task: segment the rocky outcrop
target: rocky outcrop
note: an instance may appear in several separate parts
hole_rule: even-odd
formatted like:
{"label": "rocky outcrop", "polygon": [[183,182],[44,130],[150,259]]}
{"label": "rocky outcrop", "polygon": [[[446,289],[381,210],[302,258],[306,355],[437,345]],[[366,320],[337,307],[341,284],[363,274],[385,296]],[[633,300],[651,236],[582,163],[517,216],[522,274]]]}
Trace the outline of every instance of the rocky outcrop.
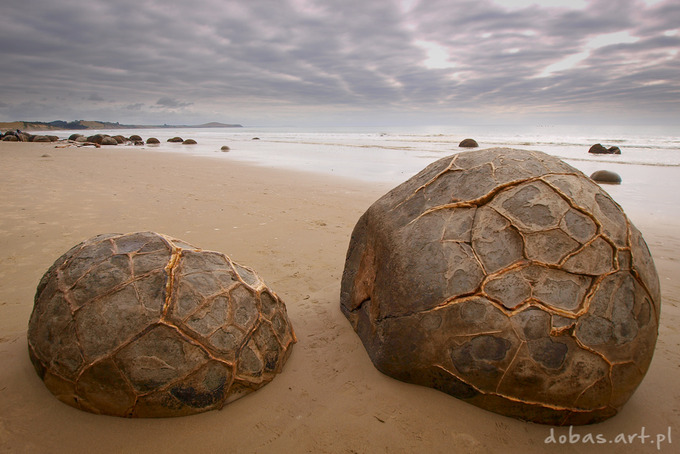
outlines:
{"label": "rocky outcrop", "polygon": [[596,144],[595,144],[589,149],[589,153],[596,154],[621,154],[621,151],[619,147],[615,146],[614,146],[607,148],[602,145],[603,144],[598,143]]}

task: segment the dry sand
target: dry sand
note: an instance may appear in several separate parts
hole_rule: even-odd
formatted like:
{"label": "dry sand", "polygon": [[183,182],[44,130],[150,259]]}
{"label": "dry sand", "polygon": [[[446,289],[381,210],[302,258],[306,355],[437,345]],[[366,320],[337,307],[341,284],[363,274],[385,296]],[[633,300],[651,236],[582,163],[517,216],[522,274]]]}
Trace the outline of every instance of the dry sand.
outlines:
{"label": "dry sand", "polygon": [[[599,445],[588,443],[544,444],[551,427],[521,422],[482,410],[440,392],[390,379],[374,368],[354,331],[339,310],[339,288],[349,236],[356,220],[388,187],[301,173],[246,166],[223,159],[199,158],[128,148],[95,149],[55,148],[54,144],[1,143],[0,148],[0,408],[0,451],[21,453],[144,452],[248,453],[253,452],[369,453],[378,452],[657,452],[656,435],[671,432],[673,439],[660,445],[662,452],[676,452],[680,443],[679,326],[680,220],[656,226],[653,219],[632,219],[643,233],[653,253],[662,282],[662,322],[655,356],[646,378],[620,414],[599,425],[574,428],[571,437],[601,434],[609,440],[640,434],[643,427],[650,439]],[[27,355],[26,330],[36,284],[53,261],[72,246],[98,233],[153,230],[181,238],[203,248],[224,252],[240,263],[253,267],[285,301],[299,340],[282,374],[264,388],[219,410],[185,418],[138,420],[92,415],[69,407],[52,396],[35,373]],[[562,427],[554,432],[557,441],[569,431]]]}

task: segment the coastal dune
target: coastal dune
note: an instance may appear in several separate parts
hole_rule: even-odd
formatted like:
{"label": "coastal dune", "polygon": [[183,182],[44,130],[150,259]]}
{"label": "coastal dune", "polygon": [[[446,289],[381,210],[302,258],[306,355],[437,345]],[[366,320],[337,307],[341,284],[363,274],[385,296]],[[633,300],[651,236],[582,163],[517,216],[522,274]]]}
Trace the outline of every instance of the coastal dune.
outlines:
{"label": "coastal dune", "polygon": [[[340,281],[352,227],[364,211],[392,186],[247,165],[223,159],[157,152],[146,149],[101,149],[55,148],[53,144],[0,143],[0,314],[0,452],[146,452],[151,449],[167,452],[311,452],[315,453],[434,452],[645,452],[672,451],[680,441],[680,385],[677,381],[680,361],[680,262],[680,218],[657,223],[654,219],[631,217],[649,244],[660,276],[662,292],[661,328],[656,352],[647,376],[621,413],[604,423],[571,429],[526,423],[485,411],[434,390],[393,380],[377,371],[339,307]],[[75,244],[100,233],[154,231],[177,237],[204,249],[223,252],[238,262],[254,268],[286,304],[298,341],[282,373],[262,389],[215,411],[183,418],[135,420],[89,414],[63,404],[51,395],[34,371],[27,354],[26,331],[38,279],[57,258]],[[590,433],[595,443],[582,441]]]}

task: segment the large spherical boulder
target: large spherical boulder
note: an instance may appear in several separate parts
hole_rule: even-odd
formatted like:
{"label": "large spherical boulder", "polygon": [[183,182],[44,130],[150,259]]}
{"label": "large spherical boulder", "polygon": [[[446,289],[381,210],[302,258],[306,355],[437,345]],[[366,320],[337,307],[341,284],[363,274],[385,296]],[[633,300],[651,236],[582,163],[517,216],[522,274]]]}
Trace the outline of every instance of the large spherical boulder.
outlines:
{"label": "large spherical boulder", "polygon": [[650,364],[657,336],[660,307],[659,280],[649,251],[639,231],[633,226],[617,204],[593,181],[566,163],[540,152],[505,149],[493,149],[462,153],[437,161],[375,202],[358,221],[351,238],[341,285],[341,308],[357,332],[377,369],[403,381],[434,387],[485,409],[526,420],[549,424],[588,424],[614,416],[639,385]]}
{"label": "large spherical boulder", "polygon": [[49,390],[65,403],[90,412],[129,417],[154,417],[179,416],[216,409],[268,383],[283,367],[295,338],[284,304],[253,270],[237,264],[221,253],[202,250],[176,239],[151,232],[111,234],[97,236],[79,244],[60,257],[44,275],[38,286],[28,332],[29,353],[35,368]]}

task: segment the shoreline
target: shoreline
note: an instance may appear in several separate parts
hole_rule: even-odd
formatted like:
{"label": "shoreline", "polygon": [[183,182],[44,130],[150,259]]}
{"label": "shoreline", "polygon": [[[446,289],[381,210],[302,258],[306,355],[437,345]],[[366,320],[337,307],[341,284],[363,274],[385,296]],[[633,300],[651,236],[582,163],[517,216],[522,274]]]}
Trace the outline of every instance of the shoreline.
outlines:
{"label": "shoreline", "polygon": [[[155,448],[171,452],[457,452],[572,452],[583,448],[606,452],[658,452],[652,442],[599,446],[544,443],[552,427],[521,422],[479,409],[433,389],[398,382],[377,371],[339,308],[340,279],[351,231],[364,210],[395,184],[368,182],[247,164],[235,160],[135,149],[54,148],[54,144],[0,143],[0,160],[4,173],[0,186],[0,356],[0,452],[139,452]],[[98,233],[153,230],[179,238],[202,248],[223,252],[237,262],[254,268],[284,301],[299,341],[281,375],[257,392],[229,404],[222,410],[183,418],[134,420],[92,415],[64,405],[48,392],[28,360],[25,335],[37,282],[50,265],[70,247]],[[661,220],[641,213],[630,217],[650,246],[661,281],[662,309],[660,335],[649,373],[620,414],[601,424],[573,428],[576,434],[600,434],[613,441],[618,434],[639,434],[642,426],[651,435],[680,431],[678,374],[680,334],[680,215]],[[554,428],[554,435],[568,434],[568,428]]]}

